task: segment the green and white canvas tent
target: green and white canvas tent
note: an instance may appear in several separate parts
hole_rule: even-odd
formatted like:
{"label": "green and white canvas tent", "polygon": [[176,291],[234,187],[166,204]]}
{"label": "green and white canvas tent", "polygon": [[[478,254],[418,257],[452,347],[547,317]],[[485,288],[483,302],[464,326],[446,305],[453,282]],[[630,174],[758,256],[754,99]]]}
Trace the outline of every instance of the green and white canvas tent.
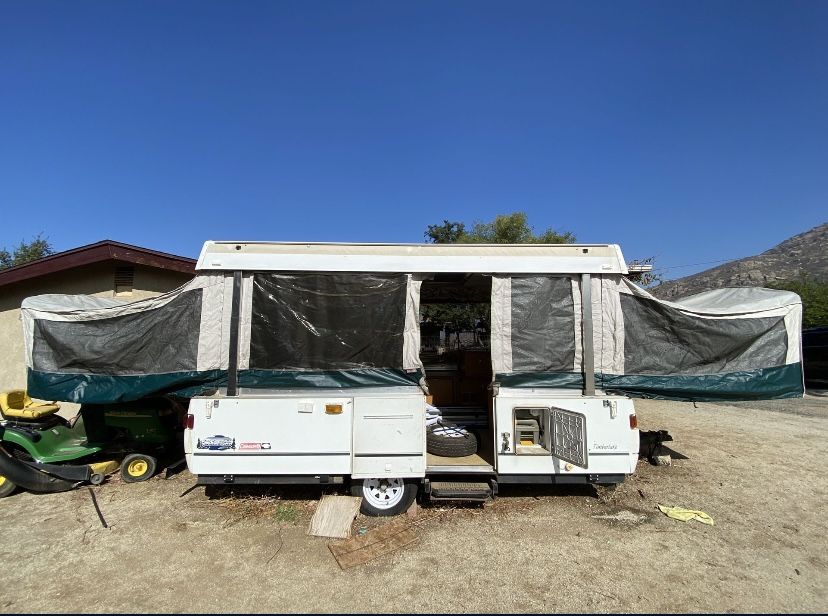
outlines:
{"label": "green and white canvas tent", "polygon": [[[730,288],[706,292],[673,303],[660,300],[621,276],[591,277],[595,388],[641,397],[705,400],[777,398],[802,395],[801,344],[801,301],[795,293],[758,288]],[[581,332],[584,322],[580,279],[566,276],[514,276],[494,278],[492,297],[492,357],[495,380],[508,387],[538,387],[583,388],[585,367]]]}
{"label": "green and white canvas tent", "polygon": [[37,398],[85,403],[110,403],[160,394],[194,395],[225,386],[247,388],[370,387],[427,384],[420,358],[419,306],[421,284],[435,272],[477,273],[491,277],[491,350],[494,379],[501,387],[601,390],[638,396],[701,400],[776,398],[802,396],[801,341],[802,301],[793,293],[763,289],[721,289],[673,302],[661,301],[630,282],[620,249],[614,245],[552,245],[548,246],[305,244],[207,242],[193,281],[165,295],[130,303],[85,296],[47,295],[25,299],[22,306],[29,394]]}

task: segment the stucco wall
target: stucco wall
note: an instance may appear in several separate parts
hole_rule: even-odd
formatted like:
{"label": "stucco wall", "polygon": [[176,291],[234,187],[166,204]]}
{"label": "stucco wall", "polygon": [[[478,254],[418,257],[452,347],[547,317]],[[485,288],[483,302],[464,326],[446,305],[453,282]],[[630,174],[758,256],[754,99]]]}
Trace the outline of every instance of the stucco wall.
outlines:
{"label": "stucco wall", "polygon": [[[20,307],[24,298],[35,295],[52,293],[61,294],[83,294],[107,297],[114,297],[114,278],[116,262],[78,267],[65,272],[43,276],[34,279],[0,287],[0,382],[0,390],[26,387],[26,375]],[[132,295],[122,295],[117,298],[124,301],[137,300],[155,296],[178,287],[191,279],[192,275],[135,265]]]}

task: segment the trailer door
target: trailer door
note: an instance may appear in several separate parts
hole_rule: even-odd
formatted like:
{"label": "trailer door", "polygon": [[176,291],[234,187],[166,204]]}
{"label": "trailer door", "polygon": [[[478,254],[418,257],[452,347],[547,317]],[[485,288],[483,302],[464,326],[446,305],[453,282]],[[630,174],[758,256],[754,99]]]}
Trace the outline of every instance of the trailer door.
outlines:
{"label": "trailer door", "polygon": [[583,414],[555,407],[551,407],[549,416],[551,440],[551,452],[553,456],[582,468],[588,468],[588,462],[586,424],[586,418]]}

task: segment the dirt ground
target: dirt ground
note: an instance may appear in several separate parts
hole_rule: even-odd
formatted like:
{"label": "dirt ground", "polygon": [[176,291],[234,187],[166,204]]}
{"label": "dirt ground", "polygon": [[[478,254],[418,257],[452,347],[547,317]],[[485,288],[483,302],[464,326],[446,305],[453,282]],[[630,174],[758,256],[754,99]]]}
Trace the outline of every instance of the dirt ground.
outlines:
{"label": "dirt ground", "polygon": [[[194,478],[185,471],[167,480],[127,485],[115,479],[94,489],[109,528],[102,528],[87,488],[57,495],[16,494],[1,501],[0,561],[3,565],[0,611],[184,612],[391,612],[704,611],[795,612],[828,610],[828,459],[828,397],[729,406],[640,400],[637,404],[641,429],[667,429],[674,438],[672,448],[688,457],[664,468],[641,462],[637,473],[608,500],[597,499],[592,488],[506,488],[491,507],[422,507],[412,522],[420,540],[408,548],[347,571],[340,570],[327,547],[329,540],[305,535],[320,490],[303,489],[218,491],[209,498],[202,487],[189,491]],[[656,510],[656,503],[702,509],[714,518],[715,526],[673,521]],[[358,516],[355,529],[387,523]]]}

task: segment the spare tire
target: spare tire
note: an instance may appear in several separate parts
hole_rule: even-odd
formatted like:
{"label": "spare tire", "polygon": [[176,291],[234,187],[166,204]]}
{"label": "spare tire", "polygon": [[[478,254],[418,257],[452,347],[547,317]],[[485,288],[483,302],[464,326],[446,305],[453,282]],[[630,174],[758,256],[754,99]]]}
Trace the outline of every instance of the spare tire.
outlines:
{"label": "spare tire", "polygon": [[428,427],[426,438],[427,452],[435,455],[447,457],[461,457],[476,454],[478,447],[477,437],[466,429],[448,422],[441,422]]}

